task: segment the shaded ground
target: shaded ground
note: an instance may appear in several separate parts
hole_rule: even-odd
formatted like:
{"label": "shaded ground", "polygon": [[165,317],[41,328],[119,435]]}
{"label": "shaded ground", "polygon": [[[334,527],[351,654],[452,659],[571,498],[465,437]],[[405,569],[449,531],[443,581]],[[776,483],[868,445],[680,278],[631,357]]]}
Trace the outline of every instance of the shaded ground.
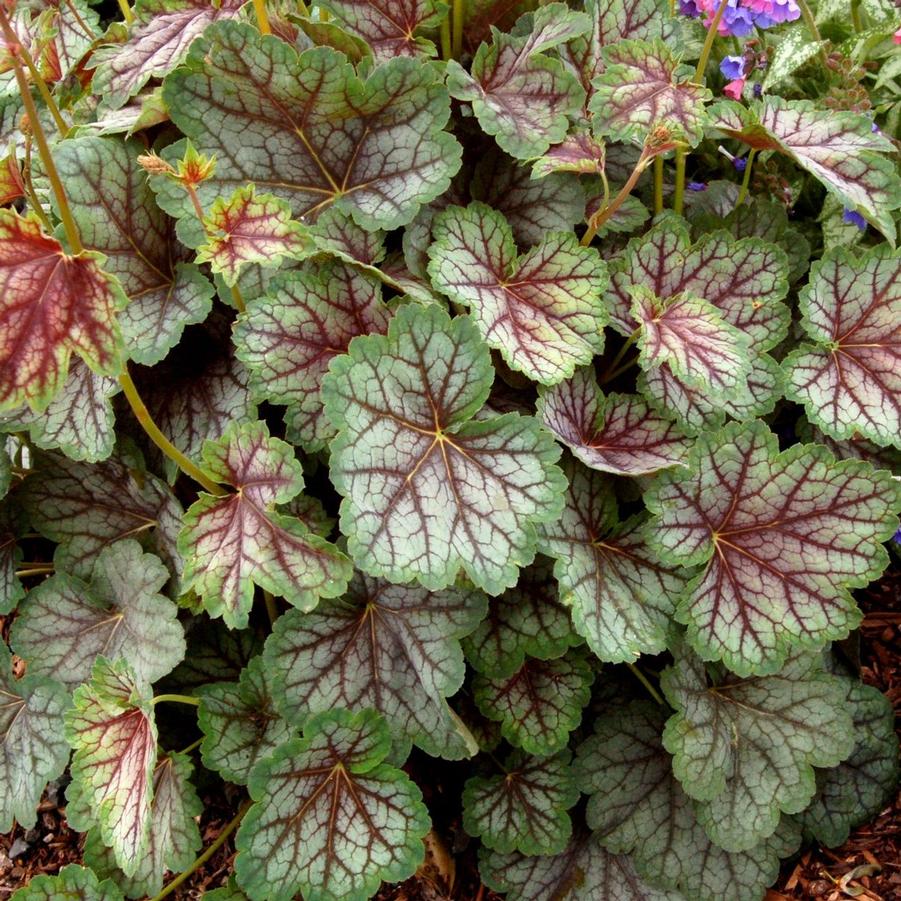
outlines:
{"label": "shaded ground", "polygon": [[[775,888],[767,894],[767,901],[818,899],[822,901],[901,901],[901,795],[871,823],[854,831],[846,844],[832,851],[814,846],[786,865]],[[865,616],[859,639],[845,648],[850,659],[859,664],[864,680],[890,696],[901,724],[901,570],[896,569],[858,597]],[[483,888],[478,878],[473,844],[467,842],[453,811],[430,838],[426,863],[415,877],[399,886],[382,889],[376,901],[499,901],[499,896]],[[18,827],[9,835],[0,835],[0,901],[7,901],[13,892],[39,873],[55,873],[63,865],[81,860],[81,837],[68,828],[59,804],[63,803],[62,792],[51,788],[42,802],[37,827],[27,832]],[[204,891],[225,884],[234,853],[231,839],[180,888],[168,897],[181,901],[201,898]],[[220,783],[204,793],[205,810],[200,823],[205,848],[210,845],[233,816],[241,800]],[[442,786],[425,787],[432,809],[441,804]],[[724,886],[723,901],[729,901],[729,887]]]}

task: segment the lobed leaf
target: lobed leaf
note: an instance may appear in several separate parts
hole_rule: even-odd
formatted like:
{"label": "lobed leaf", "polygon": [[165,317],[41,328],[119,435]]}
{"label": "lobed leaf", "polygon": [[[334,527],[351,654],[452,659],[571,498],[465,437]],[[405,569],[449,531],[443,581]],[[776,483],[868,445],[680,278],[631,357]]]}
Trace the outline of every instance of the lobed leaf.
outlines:
{"label": "lobed leaf", "polygon": [[123,895],[119,888],[110,880],[100,881],[92,870],[75,864],[68,864],[54,876],[43,874],[35,876],[23,887],[14,892],[11,898],[15,901],[123,901]]}

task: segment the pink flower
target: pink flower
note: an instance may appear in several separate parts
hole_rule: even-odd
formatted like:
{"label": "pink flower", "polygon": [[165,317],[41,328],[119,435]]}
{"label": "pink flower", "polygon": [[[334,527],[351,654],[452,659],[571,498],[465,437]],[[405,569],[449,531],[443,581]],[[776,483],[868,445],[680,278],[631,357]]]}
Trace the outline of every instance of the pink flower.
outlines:
{"label": "pink flower", "polygon": [[901,45],[901,27],[893,34],[893,43]]}
{"label": "pink flower", "polygon": [[726,84],[723,89],[724,94],[725,94],[734,100],[740,100],[742,96],[745,80],[744,78],[739,78],[731,81]]}

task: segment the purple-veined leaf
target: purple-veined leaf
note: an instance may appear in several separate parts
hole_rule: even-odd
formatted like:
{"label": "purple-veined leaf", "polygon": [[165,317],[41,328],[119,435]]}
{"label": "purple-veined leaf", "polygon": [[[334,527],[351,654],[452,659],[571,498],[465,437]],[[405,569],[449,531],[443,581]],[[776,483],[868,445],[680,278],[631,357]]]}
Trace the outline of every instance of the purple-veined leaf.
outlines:
{"label": "purple-veined leaf", "polygon": [[276,268],[287,258],[300,259],[309,254],[312,248],[309,231],[304,225],[291,219],[291,209],[287,202],[270,194],[259,194],[251,183],[238,188],[229,198],[218,197],[212,205],[204,222],[208,240],[198,248],[197,263],[209,262],[213,272],[221,274],[227,285],[234,286],[243,267],[253,264]]}
{"label": "purple-veined leaf", "polygon": [[190,757],[183,754],[172,753],[157,758],[152,775],[152,794],[149,835],[146,848],[135,873],[126,877],[118,869],[112,850],[105,846],[97,829],[88,833],[84,851],[84,860],[102,877],[108,877],[119,885],[129,898],[142,898],[155,895],[162,887],[166,871],[181,872],[191,865],[202,842],[196,819],[203,813],[203,807],[191,782],[193,767]]}
{"label": "purple-veined leaf", "polygon": [[258,761],[268,756],[281,744],[296,735],[296,729],[276,711],[272,689],[272,673],[264,665],[262,655],[251,659],[241,673],[238,682],[213,683],[201,687],[197,692],[201,700],[198,712],[198,724],[203,734],[201,752],[204,766],[217,772],[225,779],[236,784],[246,784],[253,768]]}
{"label": "purple-veined leaf", "polygon": [[841,440],[857,436],[901,448],[901,254],[882,245],[858,257],[837,248],[812,266],[810,282],[800,296],[803,328],[815,344],[801,346],[782,363],[787,373],[788,395],[805,406],[808,417],[832,437]]}
{"label": "purple-veined leaf", "polygon": [[0,389],[0,410],[7,410],[26,403],[37,412],[44,409],[64,384],[72,352],[79,354],[99,374],[116,375],[121,367],[121,336],[115,313],[128,302],[119,282],[102,269],[104,255],[89,251],[70,257],[56,239],[43,233],[38,219],[32,215],[22,217],[13,209],[0,209]]}
{"label": "purple-veined leaf", "polygon": [[539,245],[518,258],[511,227],[501,214],[480,202],[466,207],[452,207],[436,216],[432,229],[434,241],[430,249],[429,273],[434,285],[454,300],[471,308],[473,318],[489,346],[498,349],[511,367],[544,384],[553,384],[571,375],[577,365],[586,363],[603,350],[603,327],[607,318],[602,296],[607,284],[606,267],[595,249],[581,246],[573,233],[549,233]]}
{"label": "purple-veined leaf", "polygon": [[604,142],[596,138],[585,128],[574,132],[566,137],[562,142],[552,147],[540,158],[533,163],[532,172],[533,178],[542,178],[556,172],[572,172],[582,175],[604,175],[606,154]]}
{"label": "purple-veined leaf", "polygon": [[748,377],[750,365],[749,340],[744,334],[725,320],[715,306],[695,296],[684,294],[663,300],[641,284],[632,287],[632,316],[639,324],[637,343],[639,350],[638,364],[645,369],[652,370],[666,364],[674,376],[684,385],[719,394],[735,388]]}
{"label": "purple-veined leaf", "polygon": [[710,120],[715,129],[758,150],[775,150],[785,154],[817,179],[846,206],[863,214],[894,244],[896,233],[892,212],[901,206],[901,181],[895,163],[880,154],[894,152],[894,147],[886,136],[872,131],[872,120],[865,115],[842,110],[824,110],[809,100],[790,100],[771,96],[749,108],[725,100],[710,108]]}
{"label": "purple-veined leaf", "polygon": [[44,874],[33,877],[27,885],[17,890],[12,897],[17,901],[94,901],[123,901],[123,893],[111,880],[100,881],[92,870],[75,864],[69,864],[61,869],[57,875],[52,876]]}
{"label": "purple-veined leaf", "polygon": [[660,415],[675,419],[687,434],[693,435],[722,426],[727,416],[741,423],[770,413],[779,399],[783,396],[785,379],[779,364],[768,353],[751,354],[749,371],[745,381],[730,389],[714,395],[704,387],[691,387],[674,375],[667,364],[638,374],[638,387],[640,392]]}
{"label": "purple-veined leaf", "polygon": [[114,414],[110,399],[119,389],[116,381],[109,377],[94,374],[80,358],[72,361],[65,384],[42,412],[36,413],[25,407],[4,416],[4,428],[8,430],[28,429],[32,443],[42,449],[59,449],[69,458],[77,461],[96,462],[107,459],[113,451],[115,441]]}
{"label": "purple-veined leaf", "polygon": [[422,36],[416,31],[435,29],[448,14],[447,5],[436,0],[328,0],[322,6],[333,12],[338,22],[349,31],[363,40],[371,47],[376,62],[386,61],[399,56],[433,56],[437,53],[433,42]]}
{"label": "purple-veined leaf", "polygon": [[611,481],[573,462],[565,468],[569,483],[563,514],[559,519],[541,526],[540,550],[556,559],[554,574],[559,584],[561,600],[571,606],[574,627],[601,660],[612,662],[633,662],[641,653],[658,654],[667,647],[673,612],[688,579],[676,569],[659,562],[648,546],[643,533],[647,518],[639,514],[620,523]]}
{"label": "purple-veined leaf", "polygon": [[796,434],[799,440],[809,443],[823,444],[836,459],[856,459],[868,461],[877,469],[885,469],[897,476],[901,476],[901,450],[893,447],[881,447],[865,439],[856,437],[846,440],[837,440],[827,435],[817,427],[802,418],[795,425]]}
{"label": "purple-veined leaf", "polygon": [[106,107],[114,109],[121,107],[144,86],[149,79],[162,77],[176,67],[184,58],[190,45],[214,21],[235,17],[245,0],[223,0],[218,5],[199,0],[140,0],[135,5],[135,21],[124,43],[100,48],[92,58],[97,65],[92,84],[94,92],[102,96]]}
{"label": "purple-veined leaf", "polygon": [[670,129],[674,137],[683,139],[695,146],[702,138],[706,118],[704,105],[712,96],[709,90],[693,82],[688,71],[680,73],[678,57],[659,39],[650,41],[631,39],[617,42],[603,49],[604,73],[594,79],[594,94],[589,104],[596,135],[616,141],[629,141],[641,145],[655,126],[662,125]]}
{"label": "purple-veined leaf", "polygon": [[899,775],[899,747],[894,728],[894,714],[890,699],[875,688],[853,680],[843,679],[843,706],[849,710],[853,723],[854,748],[849,757],[835,768],[816,770],[816,793],[812,802],[799,817],[803,830],[828,847],[837,847],[847,841],[851,829],[875,817],[890,800],[897,787]]}
{"label": "purple-veined leaf", "polygon": [[528,657],[545,660],[560,657],[571,647],[580,643],[579,637],[573,632],[568,610],[558,601],[556,584],[548,560],[540,558],[523,570],[516,586],[490,601],[488,615],[463,642],[466,658],[475,670],[493,677],[506,678],[520,670]]}
{"label": "purple-veined leaf", "polygon": [[288,201],[295,217],[314,214],[335,202],[366,229],[394,228],[411,221],[418,208],[444,192],[460,163],[460,147],[452,136],[442,131],[449,114],[449,97],[434,68],[400,57],[376,67],[364,83],[344,56],[326,47],[315,47],[301,53],[276,37],[262,36],[251,26],[225,21],[210,27],[188,55],[187,64],[167,77],[163,93],[174,121],[202,152],[216,155],[216,173],[198,188],[206,209],[214,197],[228,194],[248,181]]}
{"label": "purple-veined leaf", "polygon": [[698,821],[716,845],[732,852],[750,851],[775,832],[782,813],[798,813],[805,809],[815,793],[814,766],[833,767],[849,756],[853,747],[852,720],[845,706],[846,692],[839,678],[822,672],[816,661],[801,656],[789,661],[783,670],[772,676],[708,680],[703,662],[690,652],[677,655],[676,662],[661,676],[661,687],[676,712],[667,722],[662,743],[673,756],[673,772],[687,794],[699,802],[696,806]]}
{"label": "purple-veined leaf", "polygon": [[182,508],[165,482],[143,470],[143,462],[125,454],[115,455],[102,463],[90,465],[71,461],[56,453],[39,453],[35,455],[34,472],[23,485],[23,502],[33,527],[44,536],[58,543],[53,559],[59,570],[84,579],[90,578],[95,560],[105,547],[123,538],[134,537],[164,560],[175,578],[181,574],[182,562],[176,547],[176,537],[181,526]]}
{"label": "purple-veined leaf", "polygon": [[48,782],[61,774],[66,766],[69,754],[67,743],[62,735],[63,715],[69,703],[69,694],[62,685],[43,676],[29,673],[17,680],[13,674],[12,657],[5,644],[0,641],[0,829],[8,833],[16,822],[27,829],[36,824],[38,803]]}
{"label": "purple-veined leaf", "polygon": [[487,154],[479,161],[474,172],[471,187],[473,198],[490,206],[505,217],[518,244],[523,247],[540,244],[549,231],[570,231],[572,226],[584,221],[585,207],[585,194],[578,177],[571,173],[554,173],[542,179],[533,179],[529,168],[518,163],[499,151]]}
{"label": "purple-veined leaf", "polygon": [[286,420],[291,433],[310,450],[321,449],[336,432],[325,417],[320,392],[320,384],[333,357],[347,352],[350,340],[358,335],[386,331],[391,314],[381,300],[381,284],[370,275],[342,262],[333,262],[285,274],[275,279],[263,297],[251,303],[235,325],[234,338],[238,356],[250,371],[252,386],[257,396],[287,406]]}
{"label": "purple-veined leaf", "polygon": [[547,661],[528,657],[518,671],[506,678],[477,674],[473,682],[473,694],[480,710],[487,718],[501,723],[501,732],[508,742],[530,754],[543,756],[555,753],[566,745],[570,734],[580,723],[583,709],[589,700],[594,674],[584,656],[575,650],[563,656]]}
{"label": "purple-veined leaf", "polygon": [[566,66],[577,76],[589,99],[593,93],[595,78],[605,71],[603,48],[627,39],[651,40],[666,36],[671,29],[668,19],[669,7],[661,0],[585,0],[585,9],[591,20],[591,30],[586,34],[573,38],[558,49],[559,56]]}
{"label": "purple-veined leaf", "polygon": [[486,401],[494,375],[488,350],[468,317],[451,318],[439,307],[405,306],[392,318],[387,335],[363,336],[351,342],[348,355],[334,358],[321,387],[327,413],[340,434],[331,444],[330,479],[342,495],[341,524],[351,554],[362,570],[398,583],[416,580],[432,590],[451,586],[462,569],[477,586],[496,594],[515,583],[519,567],[532,561],[535,545],[535,523],[553,519],[560,511],[563,476],[554,464],[560,451],[533,418],[510,413],[483,421],[472,419]]}
{"label": "purple-veined leaf", "polygon": [[716,307],[726,322],[747,335],[756,351],[767,350],[782,340],[788,328],[789,312],[781,302],[788,290],[786,257],[781,249],[757,238],[733,239],[728,233],[718,232],[704,236],[693,246],[685,222],[668,215],[641,236],[631,241],[625,251],[610,263],[611,324],[623,335],[629,336],[639,324],[631,313],[632,299],[630,289],[640,284],[663,301],[682,293],[700,298]]}
{"label": "purple-veined leaf", "polygon": [[16,572],[22,559],[23,554],[18,542],[15,513],[11,514],[9,504],[0,509],[0,615],[5,615],[13,611],[26,592]]}
{"label": "purple-veined leaf", "polygon": [[516,851],[526,854],[557,854],[565,848],[571,836],[572,826],[568,810],[579,800],[579,792],[574,783],[570,768],[571,753],[566,750],[548,759],[534,758],[515,750],[505,761],[502,774],[488,777],[477,776],[469,779],[464,787],[462,798],[464,828],[470,836],[479,837],[486,848],[505,853]]}
{"label": "purple-veined leaf", "polygon": [[131,669],[124,660],[113,662],[101,657],[94,664],[91,681],[77,688],[73,696],[73,707],[66,712],[66,737],[74,752],[71,766],[72,782],[67,792],[68,801],[67,816],[71,826],[81,832],[96,825],[105,844],[112,849],[117,864],[127,877],[134,875],[140,866],[148,845],[157,737],[151,700],[146,688],[138,684]]}
{"label": "purple-veined leaf", "polygon": [[524,855],[519,853],[504,854],[480,850],[479,869],[482,880],[495,891],[504,892],[507,901],[583,901],[587,898],[597,898],[606,901],[684,901],[684,896],[675,892],[653,888],[636,873],[633,863],[626,855],[614,855],[603,848],[598,837],[581,827],[560,854],[549,856]]}
{"label": "purple-veined leaf", "polygon": [[606,849],[616,854],[630,853],[638,873],[654,885],[676,890],[694,901],[722,901],[724,886],[728,886],[730,901],[758,901],[779,872],[779,858],[791,855],[800,844],[800,834],[789,822],[750,851],[730,853],[712,843],[696,819],[693,803],[683,791],[672,772],[671,760],[660,741],[664,718],[662,708],[649,703],[635,702],[595,721],[595,733],[578,748],[574,768],[578,786],[590,796],[585,818]]}
{"label": "purple-veined leaf", "polygon": [[213,286],[188,259],[175,237],[175,223],[157,207],[144,170],[135,161],[144,148],[140,141],[124,142],[110,138],[81,137],[60,142],[54,149],[54,161],[65,184],[68,201],[85,247],[105,255],[104,269],[117,277],[130,302],[118,317],[130,358],[147,365],[158,362],[178,343],[185,325],[202,321],[210,311]]}
{"label": "purple-veined leaf", "polygon": [[183,630],[177,619],[177,606],[160,592],[171,576],[166,568],[153,554],[144,554],[138,542],[128,538],[107,547],[96,557],[91,584],[64,573],[56,573],[31,590],[20,607],[11,640],[16,653],[27,660],[31,671],[43,674],[71,688],[89,680],[95,659],[101,655],[109,659],[126,658],[139,682],[154,682],[172,670],[184,658],[185,644]]}
{"label": "purple-veined leaf", "polygon": [[457,733],[445,700],[461,687],[466,669],[459,639],[471,632],[486,614],[486,598],[478,591],[456,589],[431,592],[418,586],[398,586],[357,573],[343,599],[322,601],[314,612],[302,614],[292,612],[280,617],[266,646],[265,658],[278,708],[294,723],[301,724],[305,716],[339,708],[354,710],[371,707],[384,716],[394,734],[404,735],[435,756],[458,758],[472,755],[463,735]]}
{"label": "purple-veined leaf", "polygon": [[469,74],[454,59],[447,63],[448,87],[453,97],[470,103],[483,131],[495,138],[502,149],[516,158],[525,159],[542,155],[550,145],[560,143],[566,135],[569,115],[578,112],[584,99],[584,92],[576,79],[556,60],[543,52],[587,31],[590,22],[585,14],[570,10],[563,3],[551,3],[538,9],[533,16],[530,34],[504,34],[492,28],[492,44],[482,44],[476,52]]}
{"label": "purple-veined leaf", "polygon": [[836,461],[822,446],[796,445],[779,454],[776,438],[759,420],[702,435],[691,452],[688,471],[666,472],[644,501],[657,515],[648,533],[667,561],[684,566],[704,564],[680,601],[676,618],[688,625],[688,640],[704,659],[720,660],[741,676],[777,673],[791,648],[819,648],[831,640],[845,637],[862,619],[848,589],[863,585],[880,575],[889,558],[879,543],[889,538],[897,527],[898,488],[888,473],[877,471],[862,461]]}
{"label": "purple-veined leaf", "polygon": [[577,458],[591,468],[620,475],[638,476],[683,463],[690,444],[676,425],[651,410],[642,398],[632,395],[604,394],[598,386],[591,366],[576,370],[571,379],[539,392],[537,415],[559,440],[566,444]]}
{"label": "purple-veined leaf", "polygon": [[185,590],[195,589],[202,598],[204,607],[212,617],[222,616],[233,629],[246,627],[256,584],[306,610],[313,609],[319,597],[334,597],[344,591],[351,573],[349,561],[334,545],[314,534],[298,518],[275,512],[275,504],[286,504],[303,490],[302,470],[291,445],[270,436],[264,422],[232,425],[219,440],[205,442],[202,455],[208,474],[237,490],[222,497],[204,494],[186,511],[178,545],[185,560]]}
{"label": "purple-veined leaf", "polygon": [[419,790],[402,771],[384,762],[391,748],[391,736],[385,723],[371,710],[353,716],[342,710],[314,718],[306,727],[304,737],[287,742],[252,772],[249,789],[255,802],[242,823],[235,842],[239,853],[235,864],[238,881],[252,896],[287,901],[300,893],[310,899],[370,898],[382,881],[400,881],[412,875],[424,857],[422,841],[431,824]]}

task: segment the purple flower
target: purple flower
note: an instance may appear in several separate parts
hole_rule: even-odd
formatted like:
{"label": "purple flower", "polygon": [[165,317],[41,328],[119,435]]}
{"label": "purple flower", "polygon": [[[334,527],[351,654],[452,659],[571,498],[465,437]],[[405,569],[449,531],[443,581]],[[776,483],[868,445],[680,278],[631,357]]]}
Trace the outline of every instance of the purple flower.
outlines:
{"label": "purple flower", "polygon": [[732,164],[737,172],[744,172],[747,166],[747,158],[743,157],[734,157],[732,160]]}
{"label": "purple flower", "polygon": [[743,78],[745,74],[745,61],[743,56],[727,55],[720,61],[719,68],[724,77],[730,80]]}
{"label": "purple flower", "polygon": [[704,192],[707,188],[707,184],[703,182],[698,182],[690,181],[687,185],[688,190],[695,192]]}
{"label": "purple flower", "polygon": [[871,132],[875,134],[882,134],[882,132],[880,128],[877,123],[873,122],[871,125]]}
{"label": "purple flower", "polygon": [[[766,28],[788,21],[792,21],[800,17],[800,9],[795,0],[722,0],[726,5],[718,30],[720,35],[741,37],[749,35],[755,27]],[[685,15],[696,18],[702,15],[704,24],[709,27],[720,4],[720,0],[679,0],[680,11]]]}
{"label": "purple flower", "polygon": [[899,528],[894,535],[892,540],[897,543],[901,545],[901,528]]}
{"label": "purple flower", "polygon": [[867,223],[863,216],[856,211],[846,207],[843,212],[843,221],[848,224],[853,224],[863,231],[867,230]]}
{"label": "purple flower", "polygon": [[763,85],[759,82],[755,82],[753,85],[753,96],[756,98],[761,98],[763,91]]}

